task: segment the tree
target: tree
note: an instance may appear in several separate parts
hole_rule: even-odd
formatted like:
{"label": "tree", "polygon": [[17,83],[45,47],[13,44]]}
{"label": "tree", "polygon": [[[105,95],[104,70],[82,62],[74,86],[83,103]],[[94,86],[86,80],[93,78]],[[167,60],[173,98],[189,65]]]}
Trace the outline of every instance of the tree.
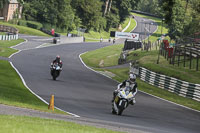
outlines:
{"label": "tree", "polygon": [[71,2],[71,0],[30,0],[25,0],[24,9],[23,11],[24,17],[27,20],[31,20],[40,22],[46,25],[51,25],[48,27],[56,27],[62,29],[66,29],[66,31],[71,24],[72,24],[72,20],[74,19],[74,14],[70,4]]}
{"label": "tree", "polygon": [[193,35],[198,32],[199,32],[200,26],[200,7],[199,9],[200,5],[200,1],[198,0],[195,0],[191,1],[187,3],[188,5],[187,9],[188,7],[189,9],[188,8],[189,12],[187,16],[190,16],[191,17],[189,23],[185,26],[184,33],[185,36],[189,36]]}
{"label": "tree", "polygon": [[104,16],[106,15],[108,8],[110,0],[106,0],[105,3]]}
{"label": "tree", "polygon": [[187,0],[164,0],[163,8],[165,12],[165,21],[169,28],[169,34],[172,39],[180,39],[182,40],[186,37],[184,36],[189,36],[197,32],[200,27],[200,15],[199,17],[200,12],[199,10],[200,5],[200,1],[198,0],[189,1]]}
{"label": "tree", "polygon": [[1,0],[0,3],[0,9],[3,8],[3,7],[7,2],[8,4],[8,0]]}
{"label": "tree", "polygon": [[113,4],[115,4],[116,8],[120,9],[119,10],[120,22],[122,22],[128,17],[129,17],[131,9],[131,3],[130,5],[131,0],[115,0],[115,3],[113,0]]}
{"label": "tree", "polygon": [[162,0],[141,0],[138,2],[137,9],[138,10],[149,13],[154,15],[161,16],[162,16],[162,11],[161,7],[162,3]]}
{"label": "tree", "polygon": [[83,27],[84,25],[86,29],[87,27],[87,31],[88,31],[93,28],[94,29],[98,31],[101,28],[105,27],[104,24],[105,26],[105,21],[103,17],[101,16],[103,15],[102,12],[102,7],[103,3],[101,1],[97,0],[73,0],[72,5],[73,8],[76,9],[76,15],[81,19]]}

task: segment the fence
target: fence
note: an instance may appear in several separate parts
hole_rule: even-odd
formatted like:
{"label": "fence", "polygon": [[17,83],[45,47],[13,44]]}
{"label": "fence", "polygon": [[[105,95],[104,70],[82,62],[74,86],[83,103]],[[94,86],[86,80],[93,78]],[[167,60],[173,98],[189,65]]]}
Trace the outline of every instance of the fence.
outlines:
{"label": "fence", "polygon": [[0,40],[17,40],[18,38],[18,34],[14,35],[0,35]]}
{"label": "fence", "polygon": [[190,98],[195,100],[200,101],[200,84],[195,84],[187,82],[171,77],[164,75],[158,74],[154,72],[148,70],[144,68],[140,67],[139,70],[139,75],[140,79],[150,84],[169,91],[177,94],[181,96]]}

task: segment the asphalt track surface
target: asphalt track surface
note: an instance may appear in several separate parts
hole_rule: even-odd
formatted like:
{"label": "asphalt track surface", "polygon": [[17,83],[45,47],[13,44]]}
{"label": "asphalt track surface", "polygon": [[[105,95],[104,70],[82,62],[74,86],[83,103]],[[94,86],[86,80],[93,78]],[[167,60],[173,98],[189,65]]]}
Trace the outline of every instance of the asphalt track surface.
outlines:
{"label": "asphalt track surface", "polygon": [[[137,102],[134,106],[130,106],[124,111],[122,116],[112,115],[111,112],[111,105],[112,93],[118,83],[104,76],[94,72],[84,66],[79,59],[79,55],[84,52],[107,46],[112,44],[106,43],[92,43],[72,44],[68,44],[55,46],[36,49],[32,49],[34,44],[38,47],[40,43],[30,37],[28,40],[37,42],[31,45],[31,49],[27,51],[27,45],[21,45],[14,48],[18,49],[22,49],[22,51],[11,58],[14,65],[22,75],[30,89],[38,95],[49,102],[51,93],[55,95],[55,105],[64,110],[86,118],[108,121],[113,124],[125,128],[141,130],[145,132],[164,133],[199,133],[200,129],[200,113],[185,108],[162,100],[141,92],[138,92],[136,98]],[[61,56],[63,63],[63,70],[57,81],[53,81],[50,75],[50,64],[57,54]],[[133,32],[141,32],[140,24],[138,23],[137,27]],[[153,32],[156,28],[155,24],[151,29]],[[137,19],[140,23],[140,18],[136,18]]]}

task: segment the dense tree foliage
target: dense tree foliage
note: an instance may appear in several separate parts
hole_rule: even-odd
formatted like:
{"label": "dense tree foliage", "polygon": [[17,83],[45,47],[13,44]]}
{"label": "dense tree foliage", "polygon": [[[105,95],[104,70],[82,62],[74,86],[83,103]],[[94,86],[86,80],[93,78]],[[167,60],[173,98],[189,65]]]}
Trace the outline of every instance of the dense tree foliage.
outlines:
{"label": "dense tree foliage", "polygon": [[136,6],[133,8],[135,9],[152,14],[153,14],[165,19],[165,21],[164,21],[169,29],[169,34],[172,39],[182,39],[186,37],[186,36],[190,36],[199,31],[197,30],[200,29],[200,11],[199,13],[200,7],[200,0],[138,0],[138,2]]}
{"label": "dense tree foliage", "polygon": [[164,0],[138,0],[138,2],[136,6],[137,6],[136,8],[137,10],[145,12],[159,16],[162,16],[163,12],[163,11],[161,7],[163,3],[161,2]]}
{"label": "dense tree foliage", "polygon": [[55,26],[56,27],[63,28],[68,30],[72,30],[80,27],[82,28],[86,28],[88,32],[88,30],[92,29],[97,31],[106,30],[108,31],[111,27],[116,27],[127,18],[130,14],[131,7],[135,7],[135,3],[131,3],[136,0],[24,0],[23,15],[25,20],[29,20],[38,21],[42,23],[47,27]]}
{"label": "dense tree foliage", "polygon": [[72,0],[30,0],[25,0],[25,5],[24,3],[23,11],[24,19],[28,20],[37,21],[42,23],[46,26],[48,27],[48,26],[53,28],[57,27],[59,28],[68,29],[71,24],[73,19],[74,19],[74,14],[72,9],[70,5],[71,1]]}
{"label": "dense tree foliage", "polygon": [[200,1],[198,0],[188,1],[190,0],[163,0],[163,10],[166,12],[164,13],[165,21],[169,28],[169,34],[172,39],[183,39],[187,36],[190,36],[199,31],[197,30],[200,29]]}
{"label": "dense tree foliage", "polygon": [[7,0],[1,0],[0,3],[0,9],[4,7],[3,6],[9,1]]}

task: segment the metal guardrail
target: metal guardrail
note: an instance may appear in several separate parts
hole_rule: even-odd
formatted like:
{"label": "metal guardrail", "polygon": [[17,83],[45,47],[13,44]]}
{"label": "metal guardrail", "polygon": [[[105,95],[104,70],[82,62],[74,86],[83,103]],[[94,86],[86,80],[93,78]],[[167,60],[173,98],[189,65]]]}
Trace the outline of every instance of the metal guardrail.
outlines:
{"label": "metal guardrail", "polygon": [[142,67],[140,67],[139,70],[139,75],[140,79],[154,86],[156,86],[160,88],[165,89],[169,91],[177,94],[184,97],[190,98],[197,101],[200,101],[200,84],[195,84],[184,81],[171,77],[164,75],[159,74],[151,71]]}

